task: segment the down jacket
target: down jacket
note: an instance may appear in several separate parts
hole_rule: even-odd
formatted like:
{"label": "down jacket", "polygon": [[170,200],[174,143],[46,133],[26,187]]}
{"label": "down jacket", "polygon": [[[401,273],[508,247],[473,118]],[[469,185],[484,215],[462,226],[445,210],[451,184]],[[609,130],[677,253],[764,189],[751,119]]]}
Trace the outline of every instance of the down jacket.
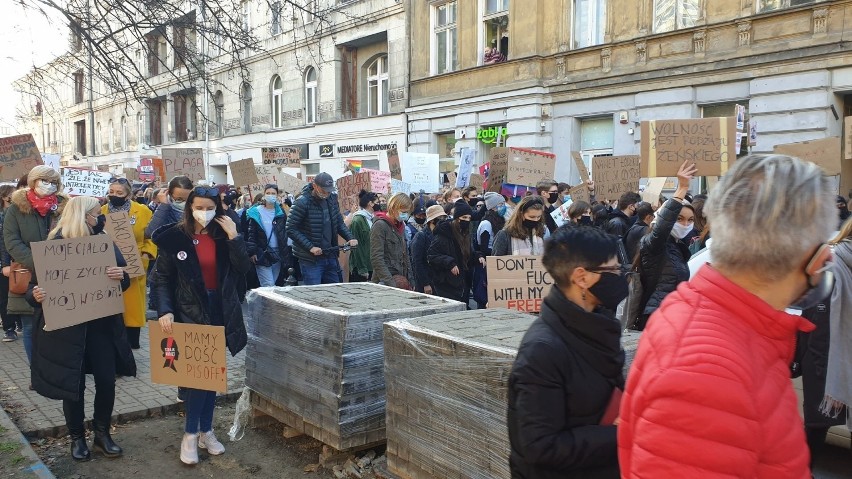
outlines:
{"label": "down jacket", "polygon": [[404,232],[400,232],[393,226],[385,213],[377,213],[370,234],[370,257],[373,268],[372,282],[394,287],[399,287],[393,277],[399,275],[409,280],[411,276],[410,265],[407,247],[404,237]]}
{"label": "down jacket", "polygon": [[691,255],[687,245],[670,234],[683,206],[679,201],[670,199],[659,210],[655,225],[651,233],[643,237],[639,242],[641,267],[640,272],[644,295],[643,302],[645,315],[650,315],[658,308],[666,296],[675,290],[679,283],[690,279],[688,261]]}
{"label": "down jacket", "polygon": [[[207,293],[202,276],[200,263],[192,239],[177,225],[169,225],[155,232],[153,239],[160,250],[152,280],[153,288],[157,290],[157,312],[159,318],[168,313],[173,313],[175,322],[207,325],[211,324]],[[227,347],[234,356],[244,348],[247,342],[247,337],[238,290],[239,281],[248,271],[251,265],[243,237],[239,235],[233,239],[216,239],[216,254],[217,276],[221,298]]]}
{"label": "down jacket", "polygon": [[805,319],[779,311],[726,278],[710,265],[704,265],[692,280],[679,286],[654,314],[643,336],[630,372],[621,405],[618,433],[619,460],[623,478],[701,478],[810,479],[809,454],[795,393],[791,385],[789,367],[794,355],[797,331],[812,331],[815,327]]}
{"label": "down jacket", "polygon": [[[464,263],[461,249],[453,234],[452,226],[453,220],[445,220],[436,227],[433,239],[428,249],[427,257],[430,267],[435,295],[450,299],[467,303],[469,289],[466,278],[478,262],[481,255],[471,246],[471,250],[468,263]],[[453,275],[450,271],[458,265],[459,275]]]}
{"label": "down jacket", "polygon": [[[316,262],[316,257],[309,252],[312,247],[321,247],[324,224],[322,202],[326,203],[332,226],[332,233],[341,236],[347,241],[353,240],[350,230],[345,224],[339,208],[337,194],[331,194],[327,199],[319,199],[313,195],[313,186],[309,183],[303,189],[300,197],[296,199],[291,209],[286,225],[288,237],[293,240],[293,253],[299,260],[312,264]],[[337,245],[337,240],[333,237],[332,246]]]}

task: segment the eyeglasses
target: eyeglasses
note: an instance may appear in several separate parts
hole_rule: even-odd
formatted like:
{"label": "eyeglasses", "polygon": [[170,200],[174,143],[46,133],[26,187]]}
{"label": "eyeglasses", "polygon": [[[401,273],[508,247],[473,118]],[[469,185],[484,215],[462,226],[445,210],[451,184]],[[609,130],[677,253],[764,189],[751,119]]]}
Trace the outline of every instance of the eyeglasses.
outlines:
{"label": "eyeglasses", "polygon": [[109,180],[109,184],[120,183],[118,184],[130,185],[130,182],[125,178],[112,178]]}
{"label": "eyeglasses", "polygon": [[606,273],[611,274],[615,274],[619,276],[623,276],[627,274],[629,270],[626,266],[622,265],[617,265],[613,266],[603,267],[587,269],[587,271],[594,273],[601,274]]}
{"label": "eyeglasses", "polygon": [[219,189],[212,187],[196,186],[193,191],[197,196],[214,197],[219,197]]}

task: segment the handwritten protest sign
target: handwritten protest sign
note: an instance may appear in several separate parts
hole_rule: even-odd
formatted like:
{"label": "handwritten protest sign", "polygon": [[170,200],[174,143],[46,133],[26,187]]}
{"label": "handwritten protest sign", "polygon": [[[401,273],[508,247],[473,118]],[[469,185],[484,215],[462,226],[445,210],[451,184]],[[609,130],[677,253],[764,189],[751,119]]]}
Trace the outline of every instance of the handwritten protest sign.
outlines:
{"label": "handwritten protest sign", "polygon": [[278,185],[281,192],[289,193],[295,196],[301,193],[302,190],[307,183],[294,176],[284,173],[278,174]]}
{"label": "handwritten protest sign", "polygon": [[392,178],[391,181],[391,192],[395,194],[398,193],[411,194],[411,185],[400,180]]}
{"label": "handwritten protest sign", "polygon": [[553,281],[542,265],[540,256],[488,256],[486,265],[488,276],[488,308],[505,308],[513,310],[528,312],[539,312],[544,299],[550,291]]}
{"label": "handwritten protest sign", "polygon": [[299,167],[303,155],[307,154],[307,145],[298,145],[296,146],[266,147],[261,148],[262,162],[265,165],[276,165],[282,167]]}
{"label": "handwritten protest sign", "polygon": [[582,157],[579,152],[573,151],[571,154],[575,164],[578,169],[578,172],[581,182],[584,182],[590,179],[589,171]]}
{"label": "handwritten protest sign", "polygon": [[257,183],[250,185],[250,189],[252,197],[264,193],[265,187],[268,184],[274,184],[278,185],[280,180],[281,174],[278,166],[273,164],[268,165],[255,165],[255,173],[258,179]]}
{"label": "handwritten protest sign", "polygon": [[397,148],[392,148],[386,152],[389,168],[391,174],[391,178],[399,180],[402,180],[402,173],[399,155]]}
{"label": "handwritten protest sign", "polygon": [[42,303],[45,319],[45,330],[50,331],[65,328],[107,316],[124,313],[123,295],[120,282],[107,277],[106,269],[117,265],[112,238],[106,235],[94,235],[71,239],[61,239],[30,243],[35,267],[35,274],[39,285],[46,293],[46,297]]}
{"label": "handwritten protest sign", "polygon": [[164,180],[173,176],[184,175],[193,181],[206,180],[203,153],[202,148],[162,148],[162,157],[164,168]]}
{"label": "handwritten protest sign", "polygon": [[501,192],[503,183],[507,182],[506,178],[508,167],[509,149],[504,147],[492,148],[490,154],[487,181],[487,191],[496,192]]}
{"label": "handwritten protest sign", "polygon": [[641,176],[647,178],[676,176],[681,165],[686,161],[693,162],[698,169],[696,176],[723,176],[736,160],[735,144],[738,133],[736,129],[736,118],[732,117],[717,118],[642,121],[641,126]]}
{"label": "handwritten protest sign", "polygon": [[841,172],[841,139],[837,136],[823,139],[780,145],[776,145],[774,149],[775,153],[796,157],[806,161],[811,161],[821,167],[827,176],[839,175]]}
{"label": "handwritten protest sign", "polygon": [[125,270],[131,279],[142,276],[146,274],[146,270],[143,264],[138,246],[133,229],[133,224],[127,212],[122,211],[107,214],[105,228],[110,237],[114,240],[116,245],[119,249],[127,263]]}
{"label": "handwritten protest sign", "polygon": [[376,170],[362,169],[360,173],[368,173],[370,180],[370,187],[366,190],[376,193],[386,194],[389,193],[389,188],[391,177],[390,172],[378,171]]}
{"label": "handwritten protest sign", "polygon": [[640,175],[640,156],[599,156],[592,159],[592,173],[596,189],[596,196],[601,199],[611,200],[618,199],[624,192],[633,192],[638,191]]}
{"label": "handwritten protest sign", "polygon": [[844,159],[848,160],[852,160],[852,116],[844,117]]}
{"label": "handwritten protest sign", "polygon": [[62,183],[64,188],[64,192],[71,196],[84,196],[103,197],[107,196],[109,186],[109,182],[112,177],[111,173],[77,168],[62,168]]}
{"label": "handwritten protest sign", "polygon": [[234,185],[242,186],[246,186],[258,183],[259,178],[255,169],[254,160],[250,158],[240,160],[229,163]]}
{"label": "handwritten protest sign", "polygon": [[569,191],[569,193],[573,202],[583,201],[587,203],[591,203],[591,195],[586,184],[585,183],[572,187]]}
{"label": "handwritten protest sign", "polygon": [[32,134],[26,134],[8,137],[0,138],[0,180],[14,180],[20,178],[35,166],[44,164]]}
{"label": "handwritten protest sign", "polygon": [[157,321],[151,320],[149,324],[149,339],[151,382],[158,384],[166,384],[210,391],[227,392],[227,373],[225,332],[223,326],[211,326],[186,323],[172,323],[172,334],[164,334]]}
{"label": "handwritten protest sign", "polygon": [[482,175],[473,172],[470,176],[469,185],[467,186],[475,187],[478,191],[482,191],[484,186],[485,180]]}
{"label": "handwritten protest sign", "polygon": [[422,190],[428,193],[434,193],[439,191],[441,185],[439,167],[439,158],[438,154],[417,153],[409,152],[400,152],[402,180],[410,184],[413,191],[418,191]]}
{"label": "handwritten protest sign", "polygon": [[660,177],[658,178],[649,178],[644,190],[641,194],[642,201],[649,203],[653,206],[658,204],[660,196],[668,179],[667,177]]}
{"label": "handwritten protest sign", "polygon": [[528,149],[514,148],[509,148],[509,152],[506,183],[529,186],[534,186],[543,179],[548,178],[553,178],[556,159],[556,155],[552,153]]}
{"label": "handwritten protest sign", "polygon": [[130,181],[137,181],[140,179],[139,175],[139,171],[135,168],[123,168],[123,171],[124,177]]}
{"label": "handwritten protest sign", "polygon": [[470,178],[473,167],[474,159],[474,150],[470,148],[463,148],[461,151],[461,160],[456,181],[453,186],[457,188],[464,188],[468,186],[470,182]]}
{"label": "handwritten protest sign", "polygon": [[342,213],[347,210],[355,212],[357,203],[357,195],[362,190],[370,191],[372,185],[369,172],[365,170],[359,173],[344,176],[338,179],[336,183],[339,205]]}

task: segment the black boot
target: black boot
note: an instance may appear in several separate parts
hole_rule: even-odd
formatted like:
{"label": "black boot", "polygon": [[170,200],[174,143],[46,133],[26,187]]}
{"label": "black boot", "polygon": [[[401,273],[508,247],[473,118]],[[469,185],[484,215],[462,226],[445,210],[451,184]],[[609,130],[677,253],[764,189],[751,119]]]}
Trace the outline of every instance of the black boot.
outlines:
{"label": "black boot", "polygon": [[122,455],[122,450],[112,439],[109,433],[109,426],[104,426],[93,421],[94,433],[93,449],[101,452],[107,457],[118,457]]}
{"label": "black boot", "polygon": [[81,434],[71,433],[71,454],[73,459],[77,461],[87,461],[91,459],[91,454],[86,441],[85,434]]}

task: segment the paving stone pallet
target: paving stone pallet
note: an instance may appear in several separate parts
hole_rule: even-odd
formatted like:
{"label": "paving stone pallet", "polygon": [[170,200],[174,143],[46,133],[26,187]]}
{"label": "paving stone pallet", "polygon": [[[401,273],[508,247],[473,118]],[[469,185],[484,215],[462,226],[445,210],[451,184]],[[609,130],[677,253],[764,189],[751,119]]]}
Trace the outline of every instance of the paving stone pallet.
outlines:
{"label": "paving stone pallet", "polygon": [[368,283],[343,284],[281,288],[260,288],[250,293],[248,299],[250,313],[246,324],[249,340],[246,350],[246,384],[252,391],[252,406],[338,450],[348,450],[385,440],[385,390],[382,324],[387,321],[465,310],[464,304],[435,297]]}

